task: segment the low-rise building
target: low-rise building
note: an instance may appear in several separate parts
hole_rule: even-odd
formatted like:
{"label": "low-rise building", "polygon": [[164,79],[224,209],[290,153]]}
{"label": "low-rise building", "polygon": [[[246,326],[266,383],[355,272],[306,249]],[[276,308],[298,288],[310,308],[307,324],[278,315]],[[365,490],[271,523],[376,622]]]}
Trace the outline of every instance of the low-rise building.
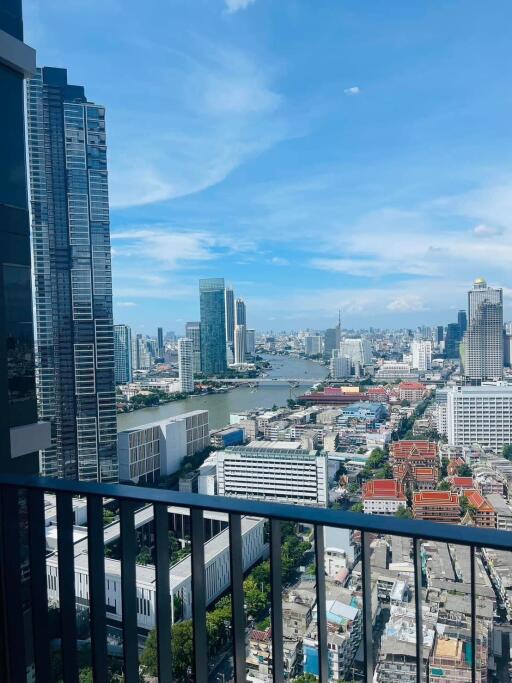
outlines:
{"label": "low-rise building", "polygon": [[220,449],[241,444],[244,442],[244,431],[241,426],[233,425],[232,426],[213,432],[210,435],[211,446],[216,449]]}
{"label": "low-rise building", "polygon": [[496,528],[508,531],[512,531],[512,511],[503,496],[495,493],[492,493],[486,496],[489,503],[494,509],[496,521]]}
{"label": "low-rise building", "polygon": [[461,493],[467,500],[472,510],[472,518],[476,526],[494,528],[496,527],[496,514],[494,509],[487,499],[480,494],[477,490],[474,489],[470,490],[465,490]]}
{"label": "low-rise building", "polygon": [[467,490],[473,490],[475,487],[475,483],[472,477],[462,477],[456,475],[450,476],[447,480],[450,484],[453,491],[459,494]]}
{"label": "low-rise building", "polygon": [[404,493],[401,483],[393,479],[375,479],[364,483],[362,491],[363,509],[366,514],[395,514],[400,506],[406,507],[407,503],[407,499]]}
{"label": "low-rise building", "polygon": [[460,514],[461,512],[458,495],[450,491],[421,491],[413,493],[413,514],[415,518],[434,522],[458,524],[460,520]]}
{"label": "low-rise building", "polygon": [[425,394],[426,390],[425,385],[419,382],[401,382],[398,388],[400,401],[406,400],[412,403],[416,403],[422,400]]}

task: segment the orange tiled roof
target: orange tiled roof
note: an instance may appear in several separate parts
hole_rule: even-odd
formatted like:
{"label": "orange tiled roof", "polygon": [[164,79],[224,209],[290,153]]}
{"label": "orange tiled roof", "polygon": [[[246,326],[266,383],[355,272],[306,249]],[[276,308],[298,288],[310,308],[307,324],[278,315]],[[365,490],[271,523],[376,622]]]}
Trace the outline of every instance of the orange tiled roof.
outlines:
{"label": "orange tiled roof", "polygon": [[382,499],[396,499],[405,501],[406,499],[401,484],[397,481],[393,479],[376,479],[364,483],[362,493],[363,500]]}
{"label": "orange tiled roof", "polygon": [[413,500],[414,506],[419,506],[428,507],[433,505],[436,506],[442,505],[443,506],[448,506],[459,507],[459,498],[457,494],[449,491],[422,491],[413,493]]}
{"label": "orange tiled roof", "polygon": [[476,490],[473,489],[464,491],[463,495],[468,499],[469,504],[475,506],[479,512],[494,512],[494,509],[482,495]]}
{"label": "orange tiled roof", "polygon": [[405,441],[400,441],[392,443],[392,453],[394,457],[405,458],[403,457],[412,458],[420,457],[437,458],[437,443],[431,441],[419,440],[409,440]]}
{"label": "orange tiled roof", "polygon": [[452,485],[458,488],[463,488],[472,489],[474,486],[474,482],[472,477],[451,476],[449,480]]}

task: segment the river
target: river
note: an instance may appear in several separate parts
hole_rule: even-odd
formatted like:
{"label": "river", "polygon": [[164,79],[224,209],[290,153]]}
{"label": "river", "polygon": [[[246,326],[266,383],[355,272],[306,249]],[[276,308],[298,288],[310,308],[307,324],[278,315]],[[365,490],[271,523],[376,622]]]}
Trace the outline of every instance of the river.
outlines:
{"label": "river", "polygon": [[[118,431],[174,416],[186,412],[199,409],[207,409],[209,413],[209,424],[211,429],[219,429],[229,424],[230,414],[256,408],[270,408],[274,405],[285,406],[290,396],[290,387],[286,384],[277,383],[273,385],[264,385],[259,388],[250,388],[244,385],[222,394],[210,394],[193,396],[156,407],[147,408],[118,415],[117,420]],[[272,369],[267,371],[269,377],[305,378],[299,387],[292,389],[292,397],[298,396],[317,382],[323,380],[327,373],[326,367],[310,360],[280,356],[264,355],[264,359],[271,363]]]}

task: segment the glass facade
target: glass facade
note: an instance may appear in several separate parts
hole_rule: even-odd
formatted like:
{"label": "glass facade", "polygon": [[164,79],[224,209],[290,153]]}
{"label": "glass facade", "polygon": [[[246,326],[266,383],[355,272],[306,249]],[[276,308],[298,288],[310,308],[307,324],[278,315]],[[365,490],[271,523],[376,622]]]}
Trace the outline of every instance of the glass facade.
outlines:
{"label": "glass facade", "polygon": [[201,370],[206,375],[211,375],[221,373],[227,369],[226,344],[225,299],[224,278],[211,278],[199,280],[200,298],[201,350]]}
{"label": "glass facade", "polygon": [[67,70],[44,67],[27,83],[28,136],[32,207],[32,234],[36,314],[36,379],[40,417],[52,422],[52,447],[42,452],[41,467],[43,475],[93,481],[117,481],[115,378],[110,240],[105,120],[105,108],[87,101],[82,87],[67,84]]}
{"label": "glass facade", "polygon": [[[35,391],[30,242],[30,237],[25,160],[24,107],[23,94],[23,75],[0,64],[0,341],[0,472],[38,473],[38,457],[36,452],[16,458],[11,458],[10,429],[37,422],[37,408]],[[23,39],[21,4],[20,0],[3,0],[0,4],[0,29],[19,39]]]}
{"label": "glass facade", "polygon": [[114,342],[115,364],[115,380],[116,384],[126,384],[132,382],[132,341],[131,328],[126,325],[114,325]]}

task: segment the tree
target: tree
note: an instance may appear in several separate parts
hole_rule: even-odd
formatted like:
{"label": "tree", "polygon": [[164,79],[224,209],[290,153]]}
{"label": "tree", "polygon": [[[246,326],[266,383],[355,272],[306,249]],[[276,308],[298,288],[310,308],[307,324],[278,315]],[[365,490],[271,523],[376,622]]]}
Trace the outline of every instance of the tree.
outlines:
{"label": "tree", "polygon": [[407,400],[405,399],[401,401],[400,405],[403,407],[410,407],[410,402]]}
{"label": "tree", "polygon": [[350,507],[350,511],[355,512],[363,512],[364,506],[363,508],[363,503],[359,502],[354,504]]}
{"label": "tree", "polygon": [[472,476],[472,469],[465,463],[459,467],[458,470],[458,475],[462,477],[468,477]]}
{"label": "tree", "polygon": [[318,677],[310,673],[304,673],[304,674],[292,679],[293,683],[317,683],[318,679]]}
{"label": "tree", "polygon": [[347,490],[350,494],[356,494],[359,492],[360,488],[357,483],[353,482],[352,482],[348,485]]}
{"label": "tree", "polygon": [[[173,676],[176,680],[187,680],[187,669],[193,666],[193,639],[192,621],[188,620],[173,624],[171,635],[171,648]],[[147,675],[155,677],[158,675],[157,652],[157,644],[156,629],[153,629],[148,636],[143,652],[140,658],[140,663]]]}
{"label": "tree", "polygon": [[448,481],[442,480],[437,486],[437,490],[442,491],[447,491],[451,489],[451,485]]}
{"label": "tree", "polygon": [[461,510],[463,516],[467,511],[469,506],[469,502],[468,498],[464,495],[463,494],[460,498],[459,502]]}
{"label": "tree", "polygon": [[412,518],[412,514],[410,510],[404,506],[400,505],[397,510],[395,514],[396,517],[401,518],[408,519]]}
{"label": "tree", "polygon": [[441,474],[441,478],[445,478],[446,477],[448,473],[447,469],[449,461],[447,457],[443,457],[442,460],[440,474]]}
{"label": "tree", "polygon": [[143,546],[140,551],[136,558],[136,563],[140,565],[146,565],[152,563],[151,552],[147,546]]}
{"label": "tree", "polygon": [[507,459],[508,460],[512,461],[512,444],[508,444],[503,446],[502,453],[503,457]]}

